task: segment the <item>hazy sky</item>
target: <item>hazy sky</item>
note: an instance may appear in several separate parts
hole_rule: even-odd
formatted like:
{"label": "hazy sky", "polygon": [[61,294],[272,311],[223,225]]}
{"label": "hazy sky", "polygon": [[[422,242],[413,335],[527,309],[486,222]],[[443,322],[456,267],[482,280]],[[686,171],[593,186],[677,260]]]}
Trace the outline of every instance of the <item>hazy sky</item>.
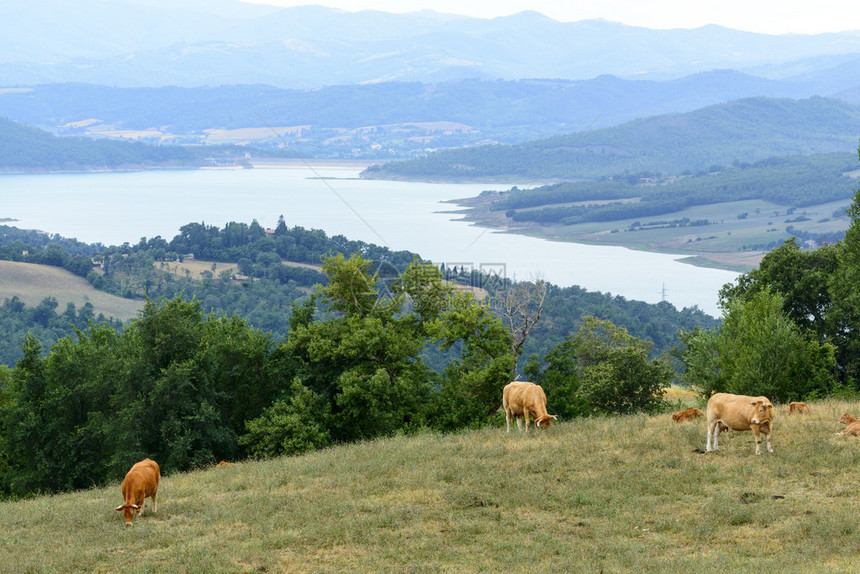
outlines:
{"label": "hazy sky", "polygon": [[708,24],[717,24],[731,28],[769,34],[830,32],[860,29],[860,3],[856,0],[808,0],[801,2],[794,0],[726,0],[707,2],[696,0],[487,0],[481,1],[453,0],[242,0],[248,2],[284,6],[318,4],[353,12],[364,9],[374,9],[388,12],[401,13],[430,9],[440,12],[487,18],[511,14],[525,10],[534,10],[560,21],[574,21],[599,18],[631,25],[657,29],[678,28],[693,28]]}

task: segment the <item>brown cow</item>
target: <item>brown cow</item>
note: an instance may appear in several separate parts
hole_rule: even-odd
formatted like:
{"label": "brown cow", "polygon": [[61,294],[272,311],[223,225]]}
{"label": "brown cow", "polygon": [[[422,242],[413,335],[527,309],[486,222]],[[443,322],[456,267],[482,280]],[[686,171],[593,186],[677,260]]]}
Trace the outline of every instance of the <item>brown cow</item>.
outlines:
{"label": "brown cow", "polygon": [[809,410],[808,406],[804,403],[795,401],[789,403],[788,412],[789,415],[794,414],[802,414],[809,415]]}
{"label": "brown cow", "polygon": [[146,497],[150,497],[152,504],[152,513],[157,512],[157,492],[160,480],[160,468],[156,462],[148,458],[133,465],[124,478],[121,489],[125,504],[118,506],[115,510],[123,512],[126,526],[132,525],[134,518],[138,513],[142,516]]}
{"label": "brown cow", "polygon": [[552,419],[557,419],[556,415],[548,415],[546,409],[546,397],[542,388],[530,382],[514,381],[505,386],[503,392],[503,405],[506,414],[507,432],[510,432],[512,416],[516,418],[517,427],[522,430],[520,418],[525,418],[525,430],[528,431],[530,420],[530,414],[534,418],[536,427],[541,428],[549,427]]}
{"label": "brown cow", "polygon": [[672,417],[675,422],[684,422],[705,416],[705,413],[699,409],[695,408],[690,408],[683,411],[680,411],[673,414]]}
{"label": "brown cow", "polygon": [[722,422],[729,428],[733,430],[753,430],[756,446],[756,455],[760,454],[760,433],[764,433],[766,438],[768,451],[773,452],[771,441],[772,424],[774,416],[774,410],[771,401],[763,396],[755,397],[722,393],[717,393],[710,398],[707,405],[707,435],[706,452],[719,450],[718,441],[720,430],[718,423]]}
{"label": "brown cow", "polygon": [[845,429],[840,433],[843,434],[856,436],[860,436],[860,421],[858,421],[851,415],[846,413],[840,418],[840,422],[847,425]]}

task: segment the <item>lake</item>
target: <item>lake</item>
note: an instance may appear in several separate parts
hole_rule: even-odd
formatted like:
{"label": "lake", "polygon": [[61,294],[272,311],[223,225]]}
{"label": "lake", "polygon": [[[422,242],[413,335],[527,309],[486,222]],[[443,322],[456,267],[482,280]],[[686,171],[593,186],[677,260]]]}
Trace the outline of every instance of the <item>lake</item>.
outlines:
{"label": "lake", "polygon": [[231,221],[250,223],[254,218],[264,227],[274,227],[282,214],[289,227],[297,225],[389,247],[393,250],[409,250],[436,263],[477,268],[518,280],[542,277],[559,286],[578,285],[586,289],[653,303],[665,300],[680,308],[695,306],[718,317],[717,294],[720,288],[737,277],[738,273],[692,266],[679,261],[683,256],[636,251],[625,248],[549,241],[475,227],[451,212],[457,207],[441,201],[473,196],[486,189],[508,189],[511,185],[393,182],[357,179],[358,169],[327,167],[264,169],[151,171],[116,173],[0,175],[0,219],[15,219],[9,225],[59,234],[85,242],[115,245],[160,236],[170,241],[186,223],[200,222],[221,227]]}

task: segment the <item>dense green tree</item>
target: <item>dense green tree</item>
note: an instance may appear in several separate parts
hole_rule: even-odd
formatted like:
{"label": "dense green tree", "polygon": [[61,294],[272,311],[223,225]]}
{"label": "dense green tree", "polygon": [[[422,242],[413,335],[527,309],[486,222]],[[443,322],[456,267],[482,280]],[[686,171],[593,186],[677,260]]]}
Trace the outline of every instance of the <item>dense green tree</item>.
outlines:
{"label": "dense green tree", "polygon": [[258,417],[246,422],[246,434],[239,437],[240,444],[245,447],[251,456],[260,458],[298,454],[327,446],[331,440],[328,430],[330,423],[330,412],[329,403],[299,382],[296,378],[292,383],[288,398],[279,398]]}
{"label": "dense green tree", "polygon": [[652,343],[629,335],[625,329],[617,327],[610,322],[592,317],[585,317],[583,325],[573,340],[580,372],[580,387],[577,393],[590,407],[594,412],[607,413],[655,412],[661,406],[664,390],[671,384],[672,370],[664,360],[651,358]]}
{"label": "dense green tree", "polygon": [[369,273],[370,262],[357,254],[347,259],[339,254],[325,259],[323,265],[329,283],[318,289],[330,318],[313,323],[301,322],[292,330],[286,344],[289,351],[299,362],[302,382],[315,392],[329,400],[332,412],[332,437],[337,440],[349,440],[390,434],[401,429],[420,426],[424,421],[424,404],[429,393],[429,370],[418,356],[425,344],[425,337],[411,316],[401,314],[402,296],[389,297],[379,289],[378,275]]}
{"label": "dense green tree", "polygon": [[832,339],[837,348],[846,383],[857,389],[860,385],[860,318],[860,187],[855,191],[852,204],[848,210],[851,222],[843,241],[843,248],[839,253],[837,271],[831,275],[829,286],[834,302],[829,321],[833,335]]}
{"label": "dense green tree", "polygon": [[510,350],[511,345],[510,336],[499,318],[494,315],[489,302],[477,301],[471,293],[456,292],[450,298],[448,307],[426,326],[432,342],[438,344],[442,352],[457,346],[460,350],[460,357],[450,361],[445,369],[432,400],[432,424],[446,430],[455,428],[480,426],[501,407],[502,389],[511,380],[515,362]]}
{"label": "dense green tree", "polygon": [[653,343],[632,336],[609,321],[586,315],[576,335],[561,342],[541,360],[534,354],[524,369],[532,380],[544,387],[550,412],[566,417],[582,416],[592,414],[617,414],[637,412],[654,412],[662,406],[662,394],[671,383],[672,369],[663,359],[651,359]]}
{"label": "dense green tree", "polygon": [[833,326],[829,321],[834,302],[831,292],[831,280],[839,265],[843,244],[828,244],[813,250],[803,250],[795,238],[791,238],[778,248],[766,254],[757,268],[738,277],[736,282],[728,284],[720,291],[720,301],[723,306],[736,299],[748,297],[767,289],[779,292],[783,297],[785,311],[788,317],[801,327],[815,332],[822,341],[834,336]]}
{"label": "dense green tree", "polygon": [[836,364],[833,345],[821,343],[810,333],[801,329],[784,312],[784,297],[768,288],[743,299],[736,299],[729,302],[724,311],[722,326],[717,333],[700,330],[685,334],[685,348],[682,354],[686,381],[700,389],[705,396],[717,391],[757,396],[763,395],[780,402],[806,399],[827,394],[833,388]]}

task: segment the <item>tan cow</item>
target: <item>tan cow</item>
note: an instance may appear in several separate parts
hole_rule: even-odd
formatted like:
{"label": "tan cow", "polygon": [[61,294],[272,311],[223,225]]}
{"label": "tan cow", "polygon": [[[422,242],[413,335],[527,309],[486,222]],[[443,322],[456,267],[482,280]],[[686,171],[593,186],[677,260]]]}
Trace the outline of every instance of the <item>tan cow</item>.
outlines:
{"label": "tan cow", "polygon": [[536,427],[541,428],[549,427],[552,419],[557,419],[556,415],[548,415],[546,409],[546,397],[542,388],[530,382],[514,381],[505,386],[503,392],[503,406],[506,414],[507,432],[510,432],[512,416],[516,418],[517,427],[522,430],[520,418],[525,418],[525,430],[528,431],[530,420],[530,414],[534,418]]}
{"label": "tan cow", "polygon": [[789,415],[794,414],[802,414],[809,415],[809,410],[808,406],[804,403],[795,401],[796,402],[790,402],[788,412]]}
{"label": "tan cow", "polygon": [[138,513],[142,516],[146,496],[151,498],[153,513],[157,511],[157,492],[160,480],[160,468],[156,462],[148,458],[133,465],[124,478],[121,489],[125,504],[118,506],[115,510],[123,512],[126,526],[132,525],[134,518]]}
{"label": "tan cow", "polygon": [[771,401],[763,396],[755,397],[722,393],[717,393],[710,398],[707,405],[707,435],[706,452],[719,450],[718,439],[720,432],[718,425],[721,421],[731,430],[753,430],[756,446],[756,454],[760,455],[760,433],[764,433],[766,438],[768,451],[773,452],[771,441],[772,424],[774,416],[774,410]]}
{"label": "tan cow", "polygon": [[845,429],[840,433],[843,434],[856,436],[860,436],[860,421],[856,420],[852,415],[846,413],[840,418],[840,422],[847,425]]}
{"label": "tan cow", "polygon": [[697,408],[690,408],[683,411],[680,411],[673,414],[672,417],[675,422],[684,422],[705,416],[704,412]]}

